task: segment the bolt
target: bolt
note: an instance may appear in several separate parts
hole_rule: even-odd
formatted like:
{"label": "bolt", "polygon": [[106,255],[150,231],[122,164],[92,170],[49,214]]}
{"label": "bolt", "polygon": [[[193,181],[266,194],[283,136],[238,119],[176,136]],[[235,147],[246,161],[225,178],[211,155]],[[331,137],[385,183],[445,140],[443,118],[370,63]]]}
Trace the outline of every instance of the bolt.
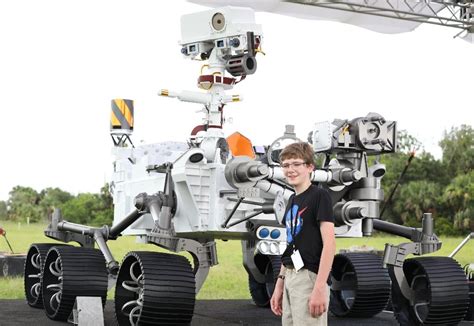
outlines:
{"label": "bolt", "polygon": [[266,165],[260,165],[259,167],[258,165],[257,171],[258,171],[260,175],[264,175],[268,173],[268,169]]}

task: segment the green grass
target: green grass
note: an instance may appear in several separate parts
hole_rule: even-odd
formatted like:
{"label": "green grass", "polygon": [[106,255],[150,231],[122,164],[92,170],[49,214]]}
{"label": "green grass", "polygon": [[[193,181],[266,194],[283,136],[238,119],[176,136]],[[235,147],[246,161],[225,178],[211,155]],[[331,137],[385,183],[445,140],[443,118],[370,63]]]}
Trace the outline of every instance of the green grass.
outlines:
{"label": "green grass", "polygon": [[[217,247],[219,264],[211,268],[209,275],[197,299],[249,299],[247,280],[247,275],[242,265],[241,241],[217,241]],[[31,243],[42,243],[55,242],[43,235],[44,225],[34,224],[28,225],[9,222],[0,222],[1,226],[7,231],[7,237],[16,253],[26,253]],[[408,241],[403,238],[392,236],[377,236],[369,238],[336,239],[338,249],[364,245],[378,249],[383,250],[385,243],[399,244]],[[134,237],[122,237],[115,241],[108,242],[116,260],[121,261],[127,252],[143,250],[152,251],[159,251],[157,246],[136,243]],[[24,298],[22,278],[0,278],[0,299],[20,299]],[[462,266],[474,262],[474,241],[467,244],[455,257]],[[443,244],[442,249],[433,255],[446,256],[461,242],[462,238],[442,238]],[[5,239],[0,239],[0,251],[9,252]],[[109,297],[113,298],[113,291],[109,291]]]}

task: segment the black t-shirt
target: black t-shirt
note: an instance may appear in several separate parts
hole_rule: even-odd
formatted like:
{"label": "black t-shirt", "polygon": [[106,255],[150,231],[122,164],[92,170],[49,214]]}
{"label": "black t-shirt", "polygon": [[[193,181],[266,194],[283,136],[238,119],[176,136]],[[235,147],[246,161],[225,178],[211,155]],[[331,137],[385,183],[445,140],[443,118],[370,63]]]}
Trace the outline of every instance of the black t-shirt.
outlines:
{"label": "black t-shirt", "polygon": [[291,196],[285,212],[285,222],[288,246],[282,256],[282,262],[285,266],[289,266],[293,265],[291,258],[293,251],[293,244],[295,249],[299,251],[304,263],[304,268],[318,273],[319,264],[323,246],[319,222],[325,221],[334,223],[334,219],[331,199],[327,190],[312,185],[301,194]]}

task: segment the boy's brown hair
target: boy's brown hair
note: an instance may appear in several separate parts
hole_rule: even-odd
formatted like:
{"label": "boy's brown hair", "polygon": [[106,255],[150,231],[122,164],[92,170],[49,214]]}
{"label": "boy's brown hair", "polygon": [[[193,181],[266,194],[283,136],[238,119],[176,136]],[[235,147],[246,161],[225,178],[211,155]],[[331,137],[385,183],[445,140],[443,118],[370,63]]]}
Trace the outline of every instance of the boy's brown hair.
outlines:
{"label": "boy's brown hair", "polygon": [[311,164],[315,167],[314,152],[312,148],[308,143],[302,142],[297,142],[289,145],[284,148],[280,154],[279,158],[281,162],[287,159],[301,159],[307,164]]}

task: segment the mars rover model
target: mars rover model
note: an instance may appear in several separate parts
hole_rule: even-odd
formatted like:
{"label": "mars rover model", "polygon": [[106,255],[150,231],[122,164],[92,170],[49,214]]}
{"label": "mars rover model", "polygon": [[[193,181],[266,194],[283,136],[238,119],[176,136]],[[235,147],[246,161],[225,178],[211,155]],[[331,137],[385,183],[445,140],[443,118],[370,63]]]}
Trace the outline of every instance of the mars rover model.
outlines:
{"label": "mars rover model", "polygon": [[[291,142],[299,141],[292,126],[286,126],[284,133],[268,146],[253,146],[247,138],[238,133],[224,137],[224,105],[242,99],[237,95],[227,95],[226,92],[257,70],[256,56],[262,44],[262,31],[250,9],[226,7],[183,16],[181,21],[183,57],[207,61],[197,81],[200,92],[162,90],[159,95],[201,105],[204,119],[192,132],[187,142],[169,142],[135,146],[132,141],[133,123],[133,100],[112,100],[111,131],[115,158],[110,186],[115,203],[113,226],[93,227],[67,222],[57,210],[45,232],[46,236],[66,243],[77,242],[81,247],[52,244],[33,244],[28,253],[25,269],[25,292],[29,306],[42,308],[52,320],[65,320],[70,315],[77,297],[99,297],[104,305],[108,288],[115,286],[115,313],[119,325],[189,324],[193,316],[196,294],[204,283],[210,268],[218,263],[215,239],[242,240],[243,266],[248,273],[251,296],[258,306],[268,306],[286,242],[284,214],[286,202],[293,191],[285,182],[277,157],[281,149]],[[396,123],[374,112],[364,117],[316,123],[308,139],[317,153],[323,153],[326,158],[321,168],[314,171],[312,181],[329,190],[333,201],[338,237],[368,237],[376,230],[405,237],[409,242],[396,245],[386,245],[383,257],[361,253],[336,254],[332,270],[331,311],[338,316],[369,317],[383,311],[390,299],[395,315],[401,325],[439,325],[456,324],[463,320],[469,305],[468,284],[464,271],[455,260],[447,257],[422,257],[406,259],[411,253],[419,256],[437,251],[442,245],[434,233],[431,214],[424,214],[422,229],[405,227],[380,220],[379,208],[384,196],[380,183],[386,168],[377,161],[369,166],[368,156],[392,153],[396,150]],[[119,265],[106,244],[122,235],[135,235],[143,242],[156,245],[173,253],[130,251]],[[192,264],[183,256],[174,253],[190,252],[193,259]]]}

